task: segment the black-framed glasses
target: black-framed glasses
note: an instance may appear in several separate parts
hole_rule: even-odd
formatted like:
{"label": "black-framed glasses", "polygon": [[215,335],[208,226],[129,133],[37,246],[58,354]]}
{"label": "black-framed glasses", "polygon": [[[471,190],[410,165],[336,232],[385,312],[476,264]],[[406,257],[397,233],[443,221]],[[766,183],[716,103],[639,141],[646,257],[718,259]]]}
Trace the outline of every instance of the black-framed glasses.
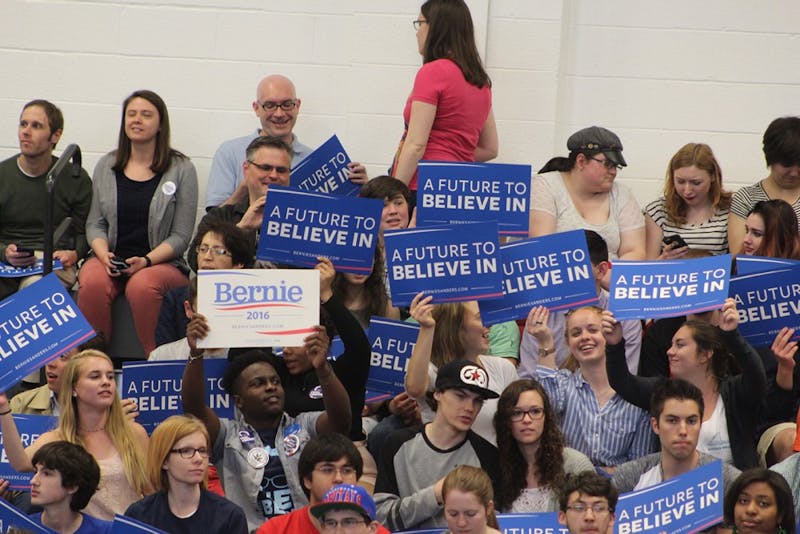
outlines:
{"label": "black-framed glasses", "polygon": [[297,105],[297,100],[293,99],[289,99],[281,102],[270,101],[266,101],[260,104],[264,111],[270,112],[275,111],[279,107],[284,111],[290,111],[294,109]]}
{"label": "black-framed glasses", "polygon": [[196,252],[201,255],[206,255],[210,250],[214,256],[227,256],[231,254],[224,247],[216,246],[200,245],[196,247]]}
{"label": "black-framed glasses", "polygon": [[510,416],[510,420],[514,422],[521,422],[527,414],[533,421],[541,419],[544,415],[544,407],[533,406],[527,410],[516,409],[512,410]]}
{"label": "black-framed glasses", "polygon": [[338,520],[326,518],[321,521],[322,529],[326,531],[334,531],[339,527],[346,531],[351,531],[364,524],[369,524],[369,522],[366,518],[346,517]]}
{"label": "black-framed glasses", "polygon": [[332,476],[338,472],[342,477],[357,476],[357,471],[353,466],[347,465],[338,468],[332,465],[322,465],[322,466],[314,468],[314,470],[319,472],[326,476]]}
{"label": "black-framed glasses", "polygon": [[596,503],[590,506],[584,503],[579,502],[565,507],[569,510],[577,514],[585,514],[590,508],[592,512],[597,515],[601,515],[611,511],[610,507],[606,504]]}
{"label": "black-framed glasses", "polygon": [[209,450],[205,447],[198,448],[190,447],[183,447],[176,449],[171,449],[170,452],[179,454],[182,458],[187,459],[194,458],[195,454],[199,454],[201,458],[209,458]]}
{"label": "black-framed glasses", "polygon": [[590,157],[589,159],[600,163],[604,165],[607,169],[612,170],[610,169],[615,169],[619,170],[623,168],[623,166],[615,163],[608,158],[604,159],[598,159],[594,157]]}
{"label": "black-framed glasses", "polygon": [[422,24],[427,24],[427,21],[422,19],[419,19],[412,21],[413,26],[416,32],[419,30]]}
{"label": "black-framed glasses", "polygon": [[281,166],[275,166],[267,164],[258,164],[251,160],[247,160],[249,164],[250,164],[265,172],[271,172],[274,170],[281,174],[289,173],[287,172],[291,171],[289,167]]}

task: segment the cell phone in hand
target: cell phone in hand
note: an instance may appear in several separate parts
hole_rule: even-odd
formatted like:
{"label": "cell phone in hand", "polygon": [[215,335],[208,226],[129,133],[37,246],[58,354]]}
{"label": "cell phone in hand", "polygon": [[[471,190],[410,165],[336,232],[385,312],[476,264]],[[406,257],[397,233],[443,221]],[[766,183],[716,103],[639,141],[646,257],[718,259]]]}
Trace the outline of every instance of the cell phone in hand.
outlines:
{"label": "cell phone in hand", "polygon": [[688,245],[682,237],[678,234],[672,235],[663,237],[663,243],[668,246],[674,244],[676,245],[672,248],[688,247]]}
{"label": "cell phone in hand", "polygon": [[18,253],[23,254],[24,254],[24,257],[30,257],[34,255],[34,249],[30,247],[17,246],[16,249]]}
{"label": "cell phone in hand", "polygon": [[125,261],[116,257],[112,257],[109,261],[112,265],[116,271],[125,270],[131,266]]}

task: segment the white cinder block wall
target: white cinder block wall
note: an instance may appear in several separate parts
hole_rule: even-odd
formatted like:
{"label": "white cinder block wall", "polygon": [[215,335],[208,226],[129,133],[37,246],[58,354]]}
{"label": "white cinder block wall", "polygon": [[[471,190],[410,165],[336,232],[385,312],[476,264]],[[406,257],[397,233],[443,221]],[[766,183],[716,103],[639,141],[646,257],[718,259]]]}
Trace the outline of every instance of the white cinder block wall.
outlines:
{"label": "white cinder block wall", "polygon": [[[121,102],[134,89],[149,88],[161,94],[170,109],[174,146],[192,157],[200,175],[202,208],[207,174],[214,151],[223,140],[246,133],[258,125],[250,107],[259,78],[276,71],[294,79],[302,105],[296,133],[312,147],[336,132],[353,158],[366,163],[371,175],[382,174],[392,159],[402,130],[401,111],[420,62],[412,24],[420,3],[403,0],[148,0],[1,0],[0,9],[0,159],[17,151],[16,124],[21,106],[32,98],[48,98],[62,107],[67,121],[61,144],[78,143],[83,150],[85,167],[91,172],[99,156],[116,146]],[[591,124],[602,124],[620,134],[630,166],[618,178],[633,187],[642,205],[659,194],[667,161],[678,147],[689,141],[709,142],[718,155],[730,190],[766,176],[760,143],[763,130],[774,117],[800,112],[800,4],[794,0],[706,0],[641,1],[623,0],[468,0],[476,25],[477,41],[494,83],[494,103],[500,137],[500,162],[531,163],[535,170],[553,155],[566,153],[565,140],[572,131]]]}

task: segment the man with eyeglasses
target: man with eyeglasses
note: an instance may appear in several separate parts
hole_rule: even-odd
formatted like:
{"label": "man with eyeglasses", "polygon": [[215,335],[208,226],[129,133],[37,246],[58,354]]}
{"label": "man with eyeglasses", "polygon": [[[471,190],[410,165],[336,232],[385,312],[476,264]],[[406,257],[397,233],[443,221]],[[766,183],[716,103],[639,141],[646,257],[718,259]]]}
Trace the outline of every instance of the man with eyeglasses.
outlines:
{"label": "man with eyeglasses", "polygon": [[389,532],[377,522],[375,504],[371,496],[363,487],[346,484],[342,484],[333,487],[326,493],[322,502],[312,508],[311,513],[321,522],[321,533],[337,532],[341,529],[351,534],[371,534]]}
{"label": "man with eyeglasses", "polygon": [[[300,455],[298,473],[304,492],[308,498],[309,504],[290,513],[270,519],[260,526],[256,534],[312,534],[326,531],[321,527],[319,516],[314,514],[314,507],[323,502],[327,493],[333,488],[343,484],[353,488],[362,474],[363,464],[362,457],[351,440],[340,434],[329,434],[311,438]],[[382,528],[379,532],[389,532]],[[374,502],[372,508],[374,518]]]}
{"label": "man with eyeglasses", "polygon": [[[302,102],[296,95],[294,84],[287,77],[275,74],[265,77],[258,85],[256,98],[251,107],[260,121],[261,127],[255,133],[224,142],[217,151],[214,157],[209,175],[206,193],[206,209],[210,210],[219,205],[241,203],[248,197],[248,189],[245,183],[242,162],[246,148],[251,141],[260,136],[268,136],[279,137],[292,148],[293,155],[289,167],[294,167],[313,150],[299,141],[293,131]],[[350,162],[349,167],[351,180],[357,183],[365,183],[367,179],[366,170],[360,162]]]}
{"label": "man with eyeglasses", "polygon": [[615,518],[614,510],[617,502],[618,492],[607,478],[592,471],[586,471],[577,474],[568,476],[560,492],[559,501],[560,509],[558,515],[559,522],[567,527],[570,534],[582,534],[586,532],[605,534],[611,531]]}
{"label": "man with eyeglasses", "polygon": [[[613,476],[612,481],[617,490],[624,493],[653,486],[717,460],[717,458],[696,450],[703,422],[704,404],[703,395],[699,388],[684,380],[678,379],[669,379],[654,390],[651,400],[650,420],[653,431],[657,434],[661,444],[661,452],[645,456],[618,466]],[[726,490],[741,472],[729,463],[723,463],[722,469],[724,490]]]}

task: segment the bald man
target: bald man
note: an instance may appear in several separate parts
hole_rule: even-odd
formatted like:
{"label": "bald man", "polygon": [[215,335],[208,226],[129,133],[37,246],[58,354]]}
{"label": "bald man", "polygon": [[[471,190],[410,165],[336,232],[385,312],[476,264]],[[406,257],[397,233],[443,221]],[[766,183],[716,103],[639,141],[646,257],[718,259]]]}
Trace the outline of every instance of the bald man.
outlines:
{"label": "bald man", "polygon": [[[248,199],[248,190],[243,178],[243,164],[247,147],[252,140],[260,136],[274,136],[279,137],[292,147],[294,155],[290,164],[294,167],[313,150],[299,141],[293,131],[301,106],[301,100],[297,98],[294,84],[285,76],[274,74],[263,78],[257,87],[256,98],[251,107],[260,121],[260,127],[255,133],[226,141],[219,147],[214,157],[209,175],[206,194],[206,209],[209,210],[217,206],[242,203]],[[365,183],[367,179],[366,171],[363,165],[357,162],[350,162],[350,179],[356,183]]]}

